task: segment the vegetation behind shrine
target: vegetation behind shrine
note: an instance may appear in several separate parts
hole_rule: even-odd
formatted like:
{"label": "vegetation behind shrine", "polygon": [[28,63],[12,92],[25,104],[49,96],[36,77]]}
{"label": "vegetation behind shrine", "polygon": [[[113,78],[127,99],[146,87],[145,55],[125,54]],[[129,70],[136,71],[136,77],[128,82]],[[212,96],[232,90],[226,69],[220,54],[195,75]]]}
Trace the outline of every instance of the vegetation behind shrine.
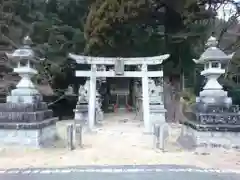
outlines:
{"label": "vegetation behind shrine", "polygon": [[[193,58],[198,58],[203,51],[206,40],[213,32],[221,39],[233,25],[238,24],[237,18],[239,15],[238,10],[227,23],[216,18],[216,12],[220,5],[224,1],[190,0],[92,0],[0,0],[0,43],[11,44],[12,48],[17,48],[20,44],[20,39],[29,33],[35,45],[34,48],[40,57],[45,57],[46,61],[42,62],[39,67],[40,74],[35,78],[38,83],[48,82],[58,96],[62,96],[69,84],[73,85],[76,93],[78,83],[83,81],[74,76],[74,70],[76,66],[71,60],[67,59],[67,53],[72,52],[89,55],[100,56],[128,57],[129,56],[153,56],[166,53],[170,53],[170,57],[164,64],[164,71],[165,75],[178,79],[184,73],[188,80],[187,84],[190,82],[195,82],[189,85],[193,87],[199,84],[196,77],[198,73],[193,72],[194,67]],[[237,35],[237,40],[232,41],[230,45],[226,46],[226,51],[231,52],[238,48],[239,38]],[[230,85],[228,87],[236,86],[229,73],[226,77]],[[232,2],[239,9],[237,4],[234,1],[228,0],[224,2]],[[205,8],[205,4],[209,4],[209,8]]]}

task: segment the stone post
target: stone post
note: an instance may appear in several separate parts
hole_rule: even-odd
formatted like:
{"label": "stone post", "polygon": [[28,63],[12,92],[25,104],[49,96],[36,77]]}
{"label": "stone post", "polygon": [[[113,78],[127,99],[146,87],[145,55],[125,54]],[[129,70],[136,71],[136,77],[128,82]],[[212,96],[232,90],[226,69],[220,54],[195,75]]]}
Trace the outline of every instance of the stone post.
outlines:
{"label": "stone post", "polygon": [[87,121],[88,108],[87,95],[87,90],[83,87],[85,86],[80,86],[79,89],[79,94],[78,101],[76,107],[76,109],[74,111],[74,116],[75,124],[85,124]]}
{"label": "stone post", "polygon": [[102,122],[104,117],[104,115],[102,114],[104,114],[101,108],[102,104],[101,103],[101,96],[97,91],[96,94],[96,119],[95,117],[96,121],[95,123],[98,124]]}
{"label": "stone post", "polygon": [[152,133],[152,128],[150,120],[150,113],[149,102],[148,81],[149,78],[147,76],[148,69],[148,65],[146,64],[142,64],[142,71],[144,75],[142,78],[142,94],[143,102],[142,104],[143,108],[143,112],[144,128],[144,132],[147,133]]}
{"label": "stone post", "polygon": [[154,141],[154,148],[159,149],[163,151],[165,150],[166,145],[166,141],[169,136],[168,124],[167,123],[161,124],[157,124],[157,123],[153,125],[154,129],[153,133]]}
{"label": "stone post", "polygon": [[89,94],[89,98],[88,115],[88,126],[89,130],[93,130],[93,129],[95,125],[95,119],[96,103],[96,74],[95,74],[97,69],[96,64],[92,64],[91,71],[92,75],[91,73],[90,80]]}
{"label": "stone post", "polygon": [[74,151],[74,138],[73,137],[74,131],[72,130],[74,130],[73,126],[74,128],[73,124],[69,125],[67,127],[67,141],[68,149],[72,151],[73,149]]}

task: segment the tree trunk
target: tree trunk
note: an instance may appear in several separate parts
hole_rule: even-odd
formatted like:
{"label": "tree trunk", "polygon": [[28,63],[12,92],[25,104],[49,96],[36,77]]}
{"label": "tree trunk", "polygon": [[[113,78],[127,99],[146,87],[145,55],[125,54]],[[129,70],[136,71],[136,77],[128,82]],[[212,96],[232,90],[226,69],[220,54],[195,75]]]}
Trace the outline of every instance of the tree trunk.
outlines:
{"label": "tree trunk", "polygon": [[181,88],[180,90],[181,85],[180,78],[179,76],[174,75],[167,78],[166,79],[164,85],[164,97],[165,107],[167,111],[166,116],[166,121],[172,123],[178,123],[180,120],[180,96]]}
{"label": "tree trunk", "polygon": [[[174,39],[173,35],[181,31],[184,27],[183,20],[181,14],[179,13],[174,9],[167,5],[165,9],[165,19],[164,23],[165,31],[165,40],[168,51],[169,55],[170,53],[170,58],[167,60],[165,65],[164,72],[168,77],[165,82],[164,85],[165,109],[167,110],[166,117],[167,122],[178,123],[180,119],[180,101],[181,83],[181,79],[182,67],[181,58],[179,57],[180,53],[179,51],[181,45],[175,42]],[[169,66],[166,65],[168,64]]]}

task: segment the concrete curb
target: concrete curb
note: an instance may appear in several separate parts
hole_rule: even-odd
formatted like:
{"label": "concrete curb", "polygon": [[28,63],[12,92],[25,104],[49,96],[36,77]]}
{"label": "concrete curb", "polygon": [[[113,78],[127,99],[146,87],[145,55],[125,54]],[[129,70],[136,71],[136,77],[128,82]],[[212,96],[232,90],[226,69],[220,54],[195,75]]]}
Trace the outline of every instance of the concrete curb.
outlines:
{"label": "concrete curb", "polygon": [[138,173],[145,172],[190,172],[207,173],[211,173],[224,174],[231,173],[240,174],[240,170],[230,169],[223,170],[219,169],[211,169],[191,168],[116,168],[112,168],[105,166],[107,167],[97,168],[50,168],[40,169],[42,168],[36,169],[18,169],[0,170],[0,174],[58,174],[79,173],[133,173],[140,172]]}

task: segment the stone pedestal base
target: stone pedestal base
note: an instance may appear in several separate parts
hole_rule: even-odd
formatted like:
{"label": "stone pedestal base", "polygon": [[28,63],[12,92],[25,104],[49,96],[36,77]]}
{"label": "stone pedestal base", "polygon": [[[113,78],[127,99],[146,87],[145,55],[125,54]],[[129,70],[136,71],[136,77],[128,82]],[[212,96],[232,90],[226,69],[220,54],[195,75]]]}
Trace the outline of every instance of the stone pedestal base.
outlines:
{"label": "stone pedestal base", "polygon": [[103,111],[99,110],[96,110],[95,117],[95,123],[96,125],[100,125],[102,122],[104,118],[104,114]]}
{"label": "stone pedestal base", "polygon": [[80,124],[86,124],[88,121],[88,112],[87,111],[83,111],[76,109],[74,111],[74,120],[76,124],[82,123]]}
{"label": "stone pedestal base", "polygon": [[181,135],[179,139],[180,144],[186,148],[194,150],[197,150],[205,148],[205,150],[211,148],[220,148],[229,149],[231,148],[240,149],[240,132],[230,132],[224,131],[226,132],[216,131],[199,131],[191,127],[184,125],[183,124],[181,132]]}
{"label": "stone pedestal base", "polygon": [[[88,124],[88,112],[84,110],[79,109],[75,109],[74,112],[74,120],[76,124]],[[97,125],[101,124],[102,120],[103,122],[104,116],[102,111],[97,111],[96,109],[95,114],[95,125]]]}
{"label": "stone pedestal base", "polygon": [[80,103],[80,102],[76,105],[76,109],[72,110],[74,111],[74,120],[76,124],[86,124],[88,121],[88,103],[84,102],[85,103]]}
{"label": "stone pedestal base", "polygon": [[43,121],[39,123],[0,123],[0,146],[8,145],[21,146],[35,148],[51,147],[54,143],[57,137],[56,123],[57,119],[58,118],[52,118]]}
{"label": "stone pedestal base", "polygon": [[34,104],[37,100],[38,102],[42,101],[42,97],[37,90],[38,89],[32,89],[28,88],[30,89],[15,89],[11,91],[11,95],[6,97],[8,98],[5,100],[9,103],[25,103]]}

